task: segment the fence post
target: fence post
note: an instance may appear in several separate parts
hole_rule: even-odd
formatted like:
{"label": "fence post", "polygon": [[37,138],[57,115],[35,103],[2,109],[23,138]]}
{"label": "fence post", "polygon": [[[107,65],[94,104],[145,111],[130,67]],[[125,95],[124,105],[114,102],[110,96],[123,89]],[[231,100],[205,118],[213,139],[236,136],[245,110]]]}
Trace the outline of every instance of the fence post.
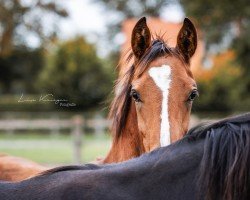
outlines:
{"label": "fence post", "polygon": [[10,129],[7,129],[7,132],[8,136],[13,136],[14,134],[14,130],[12,128],[8,128]]}
{"label": "fence post", "polygon": [[80,115],[77,115],[73,117],[73,128],[72,132],[73,140],[73,155],[74,163],[77,164],[81,164],[81,158],[82,140],[83,130],[82,128],[84,120],[83,119]]}
{"label": "fence post", "polygon": [[104,135],[105,129],[105,125],[103,117],[99,114],[96,114],[94,118],[94,125],[93,123],[94,133],[97,137],[98,136]]}
{"label": "fence post", "polygon": [[56,122],[55,123],[54,127],[50,130],[52,138],[53,137],[58,138],[60,134],[60,122],[57,116],[53,115],[51,119],[52,122]]}

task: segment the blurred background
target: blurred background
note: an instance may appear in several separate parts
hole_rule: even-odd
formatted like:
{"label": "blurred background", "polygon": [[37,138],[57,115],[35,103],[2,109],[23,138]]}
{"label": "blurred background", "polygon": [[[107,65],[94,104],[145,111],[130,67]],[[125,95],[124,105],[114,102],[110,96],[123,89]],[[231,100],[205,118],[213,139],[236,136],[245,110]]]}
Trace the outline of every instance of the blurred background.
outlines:
{"label": "blurred background", "polygon": [[116,65],[129,46],[129,40],[132,29],[138,18],[144,16],[148,17],[148,23],[153,33],[162,34],[166,32],[165,38],[171,46],[175,45],[177,35],[185,16],[189,17],[195,24],[198,30],[199,42],[197,52],[192,60],[191,67],[198,84],[200,96],[194,103],[192,114],[191,126],[203,120],[220,118],[229,115],[250,111],[250,4],[245,0],[178,0],[70,0],[0,0],[0,148],[0,152],[27,158],[40,163],[52,165],[86,162],[105,156],[110,146],[111,139],[108,133],[108,122],[106,118],[114,82],[117,76]]}

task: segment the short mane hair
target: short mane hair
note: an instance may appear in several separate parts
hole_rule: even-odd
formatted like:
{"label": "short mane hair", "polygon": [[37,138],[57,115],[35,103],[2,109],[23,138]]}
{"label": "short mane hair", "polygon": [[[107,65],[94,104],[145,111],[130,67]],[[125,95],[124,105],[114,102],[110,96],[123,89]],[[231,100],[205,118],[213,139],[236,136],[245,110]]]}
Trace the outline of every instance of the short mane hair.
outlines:
{"label": "short mane hair", "polygon": [[[191,141],[205,138],[204,151],[200,166],[200,172],[198,176],[198,184],[197,182],[199,198],[197,199],[215,200],[213,199],[228,200],[242,199],[243,200],[250,199],[250,188],[249,190],[250,181],[250,113],[249,113],[229,118],[207,125],[200,125],[190,130],[185,137]],[[205,194],[205,196],[200,196],[201,194]]]}

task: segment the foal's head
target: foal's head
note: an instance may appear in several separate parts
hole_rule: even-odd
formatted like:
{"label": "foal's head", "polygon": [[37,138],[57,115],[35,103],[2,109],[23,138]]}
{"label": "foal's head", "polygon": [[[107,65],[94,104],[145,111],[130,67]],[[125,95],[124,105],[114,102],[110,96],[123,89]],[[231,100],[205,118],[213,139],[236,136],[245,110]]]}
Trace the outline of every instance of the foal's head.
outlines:
{"label": "foal's head", "polygon": [[190,68],[190,59],[195,52],[197,44],[197,36],[195,28],[191,21],[186,18],[178,35],[176,48],[170,48],[161,38],[151,39],[151,34],[146,22],[146,18],[141,18],[137,23],[133,29],[131,42],[132,52],[129,57],[134,59],[133,64],[121,80],[116,89],[116,96],[111,109],[111,116],[113,119],[113,130],[118,138],[122,133],[128,120],[129,114],[134,109],[133,121],[137,124],[141,139],[146,152],[150,151],[160,146],[167,146],[170,142],[181,138],[186,132],[188,128],[190,114],[193,101],[198,94],[197,87]]}

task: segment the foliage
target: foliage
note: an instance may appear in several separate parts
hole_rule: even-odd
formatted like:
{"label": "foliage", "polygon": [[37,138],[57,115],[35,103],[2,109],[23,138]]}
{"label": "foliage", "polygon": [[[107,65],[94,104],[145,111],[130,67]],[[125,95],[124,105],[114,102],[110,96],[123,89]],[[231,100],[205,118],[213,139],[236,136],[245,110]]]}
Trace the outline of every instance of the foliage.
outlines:
{"label": "foliage", "polygon": [[248,110],[249,103],[247,104],[246,100],[248,99],[244,98],[245,86],[244,82],[241,78],[243,73],[238,69],[240,69],[235,61],[235,56],[232,51],[230,51],[217,55],[214,59],[214,66],[212,69],[201,72],[197,78],[197,82],[200,96],[194,103],[194,112],[224,112],[231,113],[231,112]]}
{"label": "foliage", "polygon": [[55,52],[47,56],[48,60],[47,64],[40,76],[38,84],[38,88],[42,91],[47,94],[51,93],[58,98],[66,99],[73,103],[77,104],[77,108],[81,108],[88,109],[99,106],[99,105],[105,98],[110,91],[111,87],[112,73],[109,73],[110,70],[104,68],[103,62],[97,57],[95,49],[93,45],[89,44],[83,38],[79,37],[77,38],[66,42],[59,45]]}
{"label": "foliage", "polygon": [[[34,0],[29,3],[25,2],[21,0],[0,0],[0,26],[1,30],[0,35],[0,56],[7,56],[11,54],[14,47],[17,46],[28,46],[26,39],[31,33],[35,37],[43,41],[50,38],[54,36],[54,32],[52,27],[56,26],[55,22],[53,25],[55,17],[58,21],[58,17],[66,17],[68,12],[59,5],[59,4],[52,1],[38,0]],[[46,21],[46,25],[51,27],[45,27],[45,24],[43,20],[49,15],[48,21]]]}
{"label": "foliage", "polygon": [[[244,32],[245,27],[249,26],[250,8],[249,3],[245,0],[231,1],[233,0],[222,0],[218,1],[214,0],[195,0],[191,1],[185,0],[179,0],[185,10],[187,16],[195,18],[204,32],[205,32],[208,43],[216,43],[221,42],[224,36],[230,33],[235,35],[236,37],[240,37]],[[236,32],[236,33],[231,32],[234,27]]]}
{"label": "foliage", "polygon": [[[44,55],[43,47],[46,41],[49,41],[55,37],[54,31],[59,18],[67,16],[67,11],[58,4],[52,1],[42,0],[27,1],[19,0],[0,0],[0,72],[0,93],[5,95],[16,94],[20,95],[20,92],[33,94],[36,93],[35,83],[37,80],[38,75],[44,64]],[[34,48],[29,42],[30,38],[35,38],[39,40],[38,48]],[[51,20],[45,22],[46,17]],[[18,101],[13,99],[13,103]]]}
{"label": "foliage", "polygon": [[111,10],[116,12],[126,18],[132,17],[136,17],[144,15],[149,15],[158,17],[162,10],[164,6],[167,2],[162,0],[158,1],[146,0],[129,0],[125,1],[107,0],[102,0],[103,5],[110,11]]}
{"label": "foliage", "polygon": [[44,61],[43,56],[43,49],[29,49],[25,47],[20,47],[12,51],[12,54],[2,57],[0,55],[0,67],[1,71],[0,76],[0,94],[15,94],[20,93],[20,91],[27,93],[34,93],[35,91],[34,83],[36,82],[39,73],[43,66]]}
{"label": "foliage", "polygon": [[209,82],[207,81],[201,80],[198,82],[199,92],[200,96],[194,104],[194,111],[205,112],[211,111],[216,112],[232,112],[236,110],[239,106],[237,103],[240,101],[241,89],[238,84],[237,84],[239,80],[239,76],[229,76],[223,72],[221,72],[212,78]]}
{"label": "foliage", "polygon": [[228,43],[229,47],[233,48],[236,53],[236,57],[238,62],[245,72],[244,75],[247,86],[248,84],[248,89],[250,89],[250,71],[249,67],[250,63],[250,44],[249,40],[250,28],[250,3],[246,0],[239,0],[235,1],[229,0],[194,0],[190,1],[186,0],[180,0],[180,2],[183,6],[188,16],[195,18],[202,29],[206,39],[208,47],[214,44]]}
{"label": "foliage", "polygon": [[[152,16],[159,17],[159,16],[163,9],[165,5],[166,5],[172,0],[156,0],[158,1],[152,0],[118,0],[120,1],[114,0],[91,0],[96,3],[100,3],[108,12],[111,16],[112,20],[108,21],[108,25],[109,27],[108,32],[108,36],[110,40],[113,40],[114,36],[118,33],[119,33],[121,27],[122,21],[128,18],[137,17],[148,16]],[[119,48],[114,48],[117,49]]]}

